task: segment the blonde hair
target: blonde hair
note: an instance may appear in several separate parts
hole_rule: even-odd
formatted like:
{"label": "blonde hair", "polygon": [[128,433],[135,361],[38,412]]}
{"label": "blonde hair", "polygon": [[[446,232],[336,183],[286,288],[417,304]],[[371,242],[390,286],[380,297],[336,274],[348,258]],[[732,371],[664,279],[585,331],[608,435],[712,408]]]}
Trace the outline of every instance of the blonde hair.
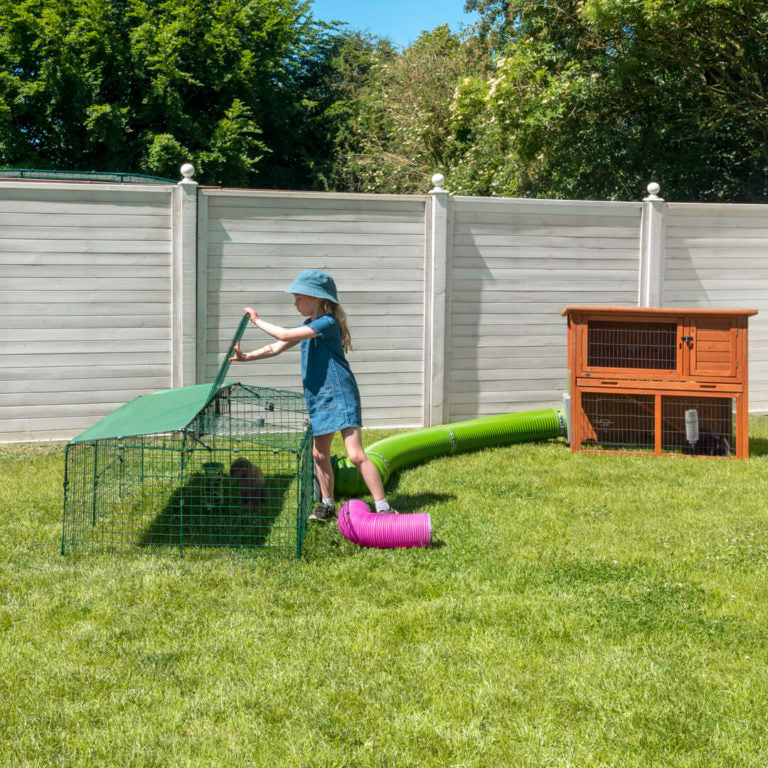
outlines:
{"label": "blonde hair", "polygon": [[332,314],[335,318],[339,326],[341,337],[342,346],[345,353],[351,352],[352,346],[351,335],[349,329],[346,315],[340,304],[332,302],[328,300],[322,299],[321,301],[320,308],[323,314]]}

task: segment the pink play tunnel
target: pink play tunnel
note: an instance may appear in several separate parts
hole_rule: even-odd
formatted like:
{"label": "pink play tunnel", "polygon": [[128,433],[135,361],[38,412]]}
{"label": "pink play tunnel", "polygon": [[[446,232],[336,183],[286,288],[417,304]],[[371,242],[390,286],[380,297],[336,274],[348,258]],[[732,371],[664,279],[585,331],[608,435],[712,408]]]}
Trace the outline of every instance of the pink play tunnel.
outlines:
{"label": "pink play tunnel", "polygon": [[431,542],[431,520],[427,513],[410,514],[372,513],[368,505],[358,499],[352,499],[341,506],[338,515],[338,527],[345,538],[364,547],[393,548],[428,547]]}

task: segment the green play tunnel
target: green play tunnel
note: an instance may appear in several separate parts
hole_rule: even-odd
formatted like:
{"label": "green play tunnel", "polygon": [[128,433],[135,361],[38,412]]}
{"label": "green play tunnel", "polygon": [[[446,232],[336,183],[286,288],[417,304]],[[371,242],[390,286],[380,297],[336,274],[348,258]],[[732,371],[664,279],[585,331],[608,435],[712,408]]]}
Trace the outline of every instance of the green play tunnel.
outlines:
{"label": "green play tunnel", "polygon": [[[512,414],[501,415],[431,427],[386,438],[368,447],[365,452],[377,468],[385,485],[393,472],[438,457],[464,453],[486,448],[555,438],[565,433],[565,418],[563,410],[546,409]],[[348,458],[333,457],[336,491],[339,495],[350,496],[368,492],[361,475]]]}

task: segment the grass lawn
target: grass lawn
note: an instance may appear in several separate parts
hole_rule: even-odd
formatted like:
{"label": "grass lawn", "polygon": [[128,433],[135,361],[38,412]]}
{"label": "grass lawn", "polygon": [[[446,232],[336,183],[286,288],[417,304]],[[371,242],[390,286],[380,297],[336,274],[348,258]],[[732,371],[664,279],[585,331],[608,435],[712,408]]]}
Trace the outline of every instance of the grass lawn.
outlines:
{"label": "grass lawn", "polygon": [[[768,757],[768,417],[752,417],[749,461],[572,454],[561,440],[496,449],[429,462],[391,478],[390,499],[402,512],[429,511],[438,544],[427,550],[363,550],[343,539],[335,525],[309,528],[301,561],[155,556],[60,556],[63,449],[59,446],[0,446],[0,766],[173,767],[392,766],[703,767],[765,768]],[[368,444],[386,433],[366,432]]]}

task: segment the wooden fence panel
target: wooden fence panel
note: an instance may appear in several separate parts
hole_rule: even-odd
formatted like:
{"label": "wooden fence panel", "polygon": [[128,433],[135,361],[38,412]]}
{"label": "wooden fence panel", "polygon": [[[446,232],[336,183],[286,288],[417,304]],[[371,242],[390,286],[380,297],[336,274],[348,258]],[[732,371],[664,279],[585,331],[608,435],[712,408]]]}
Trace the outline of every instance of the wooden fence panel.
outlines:
{"label": "wooden fence panel", "polygon": [[[349,360],[360,386],[365,426],[420,426],[423,422],[424,399],[425,197],[278,193],[201,189],[200,220],[205,264],[199,263],[198,270],[205,273],[204,317],[199,316],[198,327],[206,330],[200,339],[198,380],[213,380],[245,304],[253,307],[268,320],[289,327],[303,322],[293,307],[293,298],[284,291],[301,269],[314,268],[330,272],[336,281],[341,303],[348,316],[353,342]],[[288,389],[302,389],[298,346],[280,357],[252,363],[232,365],[229,379]],[[269,342],[270,338],[252,326],[246,333],[242,348],[251,349]]]}
{"label": "wooden fence panel", "polygon": [[666,239],[663,292],[663,303],[671,307],[730,308],[756,308],[760,313],[749,320],[749,407],[751,411],[768,412],[768,207],[763,205],[689,204],[669,203],[666,212]]}
{"label": "wooden fence panel", "polygon": [[71,438],[120,405],[142,393],[170,386],[171,331],[170,327],[171,187],[48,183],[0,182],[0,441]]}
{"label": "wooden fence panel", "polygon": [[[284,290],[301,268],[321,268],[335,275],[356,347],[349,357],[361,387],[367,427],[423,426],[436,416],[446,422],[559,405],[567,387],[565,322],[559,314],[566,304],[637,305],[644,286],[669,307],[758,308],[750,324],[750,411],[768,412],[768,206],[754,205],[675,204],[655,199],[654,247],[645,249],[640,218],[645,204],[451,197],[438,188],[433,196],[354,195],[218,189],[147,185],[0,181],[0,441],[70,438],[135,396],[173,385],[213,381],[245,304],[284,326],[302,322]],[[301,388],[298,350],[279,358],[231,367],[229,378],[294,390]],[[246,333],[244,348],[258,347],[269,339],[253,326]]]}
{"label": "wooden fence panel", "polygon": [[622,203],[454,198],[452,212],[452,250],[449,274],[449,330],[446,338],[447,418],[452,421],[558,405],[567,387],[566,326],[560,312],[567,304],[636,304],[641,203]]}

